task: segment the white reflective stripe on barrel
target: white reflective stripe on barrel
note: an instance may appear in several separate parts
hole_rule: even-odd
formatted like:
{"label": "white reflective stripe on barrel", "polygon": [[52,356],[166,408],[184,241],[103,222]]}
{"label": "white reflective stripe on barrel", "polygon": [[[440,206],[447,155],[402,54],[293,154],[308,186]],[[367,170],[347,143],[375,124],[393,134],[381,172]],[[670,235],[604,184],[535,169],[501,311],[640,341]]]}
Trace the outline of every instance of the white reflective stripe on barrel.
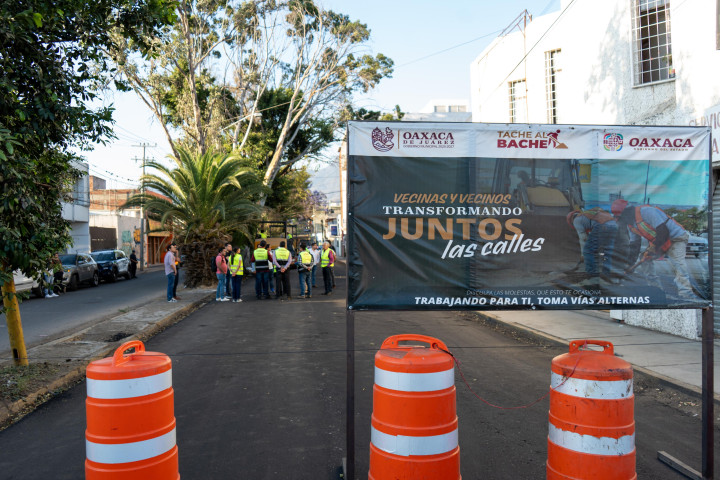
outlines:
{"label": "white reflective stripe on barrel", "polygon": [[590,380],[574,378],[568,378],[552,372],[551,379],[551,387],[557,392],[572,396],[583,398],[598,399],[607,399],[609,400],[630,398],[633,394],[633,379],[608,381],[596,380]]}
{"label": "white reflective stripe on barrel", "polygon": [[118,464],[134,462],[149,459],[163,454],[171,450],[176,444],[176,430],[174,427],[173,430],[165,434],[155,438],[137,442],[121,444],[102,444],[91,442],[86,439],[86,455],[88,460],[98,463],[105,464]]}
{"label": "white reflective stripe on barrel", "polygon": [[553,443],[557,445],[576,452],[599,455],[614,456],[631,454],[635,448],[635,434],[629,435],[618,438],[606,437],[596,437],[589,435],[584,435],[559,429],[551,423],[549,425],[549,440]]}
{"label": "white reflective stripe on barrel", "polygon": [[375,384],[388,389],[407,392],[424,392],[442,390],[454,386],[454,368],[445,371],[426,373],[407,373],[395,372],[382,369],[375,366]]}
{"label": "white reflective stripe on barrel", "polygon": [[87,396],[92,398],[101,399],[119,399],[139,397],[157,393],[172,387],[172,369],[156,375],[130,379],[114,380],[99,380],[87,378]]}
{"label": "white reflective stripe on barrel", "polygon": [[377,448],[385,452],[401,456],[408,456],[435,455],[450,452],[458,446],[458,430],[456,429],[449,433],[433,436],[417,437],[398,435],[392,435],[384,433],[371,426],[371,443]]}

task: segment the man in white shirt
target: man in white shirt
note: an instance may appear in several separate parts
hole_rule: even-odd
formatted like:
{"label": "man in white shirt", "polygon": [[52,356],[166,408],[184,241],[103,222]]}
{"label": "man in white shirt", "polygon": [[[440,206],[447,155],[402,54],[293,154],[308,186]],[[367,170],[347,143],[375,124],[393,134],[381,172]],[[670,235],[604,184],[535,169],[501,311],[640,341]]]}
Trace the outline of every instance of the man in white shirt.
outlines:
{"label": "man in white shirt", "polygon": [[312,288],[317,288],[316,281],[316,270],[320,264],[321,256],[321,251],[318,246],[317,242],[313,242],[311,246],[310,252],[313,257],[313,264],[311,276],[312,284]]}
{"label": "man in white shirt", "polygon": [[175,263],[175,253],[177,250],[176,246],[173,244],[167,246],[167,251],[164,260],[165,273],[167,278],[167,302],[178,302],[173,297],[173,293],[175,278],[177,271]]}

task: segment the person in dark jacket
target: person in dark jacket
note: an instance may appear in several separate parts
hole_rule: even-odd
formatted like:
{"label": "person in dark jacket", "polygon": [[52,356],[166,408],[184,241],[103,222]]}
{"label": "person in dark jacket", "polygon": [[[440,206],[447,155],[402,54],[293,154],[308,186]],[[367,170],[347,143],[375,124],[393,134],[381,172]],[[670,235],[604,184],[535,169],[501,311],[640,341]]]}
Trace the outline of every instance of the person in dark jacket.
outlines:
{"label": "person in dark jacket", "polygon": [[137,267],[139,262],[138,261],[135,250],[132,250],[131,254],[129,258],[130,262],[128,269],[130,274],[130,278],[136,278]]}

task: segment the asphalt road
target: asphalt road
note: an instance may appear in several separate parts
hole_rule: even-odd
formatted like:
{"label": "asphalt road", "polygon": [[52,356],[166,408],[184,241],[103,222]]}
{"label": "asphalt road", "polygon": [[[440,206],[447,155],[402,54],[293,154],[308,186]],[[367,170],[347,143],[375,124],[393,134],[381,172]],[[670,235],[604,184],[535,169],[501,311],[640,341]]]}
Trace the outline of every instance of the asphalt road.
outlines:
{"label": "asphalt road", "polygon": [[[66,293],[54,298],[43,298],[31,297],[20,304],[21,319],[26,347],[30,347],[76,331],[98,320],[118,314],[119,310],[137,306],[162,296],[167,288],[163,269],[154,267],[144,272],[138,272],[136,279],[126,280],[122,277],[115,283],[101,282],[98,287],[80,286],[77,291]],[[0,314],[0,356],[6,357],[10,356],[5,314]]]}
{"label": "asphalt road", "polygon": [[[311,300],[255,300],[251,285],[245,284],[242,304],[212,302],[146,343],[148,350],[167,353],[172,359],[181,478],[187,480],[262,479],[335,480],[345,449],[345,347],[344,274],[339,266],[337,278],[339,289],[334,296],[315,295]],[[551,359],[567,349],[535,345],[476,322],[472,315],[449,312],[356,312],[356,479],[367,478],[372,404],[373,357],[383,340],[392,334],[413,333],[435,336],[445,341],[462,364],[462,370],[476,393],[498,406],[518,406],[530,403],[548,392]],[[466,479],[545,479],[548,399],[524,409],[500,409],[488,406],[470,393],[456,374],[462,476]],[[0,433],[0,470],[4,479],[83,479],[85,413],[85,387],[82,383],[54,399],[18,423]],[[636,389],[636,438],[638,479],[683,479],[655,458],[662,449],[691,465],[700,466],[700,419],[659,401],[654,387]]]}

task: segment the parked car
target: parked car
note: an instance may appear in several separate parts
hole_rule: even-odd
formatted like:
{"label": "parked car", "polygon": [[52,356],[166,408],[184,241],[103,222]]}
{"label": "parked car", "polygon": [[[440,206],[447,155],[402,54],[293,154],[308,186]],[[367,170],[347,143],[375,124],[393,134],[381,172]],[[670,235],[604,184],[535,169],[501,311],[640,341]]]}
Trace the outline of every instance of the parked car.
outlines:
{"label": "parked car", "polygon": [[701,236],[690,235],[689,238],[686,249],[686,255],[693,255],[698,258],[701,255],[708,255],[708,239]]}
{"label": "parked car", "polygon": [[16,293],[24,292],[29,290],[34,295],[40,298],[44,298],[44,293],[41,281],[39,279],[26,277],[20,270],[15,270],[13,273],[13,277]]}
{"label": "parked car", "polygon": [[89,254],[76,253],[72,254],[60,255],[60,260],[62,264],[64,273],[63,278],[63,283],[70,290],[76,290],[81,283],[86,283],[94,287],[99,285],[100,278],[98,265],[95,261]]}
{"label": "parked car", "polygon": [[98,265],[101,279],[106,281],[115,282],[119,276],[123,276],[127,279],[130,279],[129,265],[130,263],[129,259],[123,251],[119,250],[103,250],[89,253]]}

